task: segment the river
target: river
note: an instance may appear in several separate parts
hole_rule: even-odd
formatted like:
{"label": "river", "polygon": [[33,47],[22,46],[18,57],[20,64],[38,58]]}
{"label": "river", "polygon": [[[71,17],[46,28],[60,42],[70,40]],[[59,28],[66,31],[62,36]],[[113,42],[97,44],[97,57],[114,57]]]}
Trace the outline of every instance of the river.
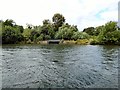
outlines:
{"label": "river", "polygon": [[5,88],[118,88],[118,70],[119,50],[120,46],[91,45],[4,45],[1,50],[2,50],[2,55],[1,53],[2,59],[2,87]]}

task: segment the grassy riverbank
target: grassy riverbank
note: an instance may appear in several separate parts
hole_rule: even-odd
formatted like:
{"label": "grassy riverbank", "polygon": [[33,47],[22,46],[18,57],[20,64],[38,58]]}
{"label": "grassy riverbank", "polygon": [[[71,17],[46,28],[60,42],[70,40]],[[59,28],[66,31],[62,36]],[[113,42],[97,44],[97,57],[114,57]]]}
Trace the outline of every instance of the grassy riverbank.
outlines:
{"label": "grassy riverbank", "polygon": [[[72,44],[85,45],[89,45],[90,44],[90,40],[86,39],[79,39],[77,40],[61,40],[59,44]],[[20,44],[40,44],[44,45],[48,44],[47,40],[42,41],[34,42],[30,40],[26,41],[24,41],[17,43]]]}
{"label": "grassy riverbank", "polygon": [[[99,42],[98,40],[91,38],[89,39],[85,39],[71,40],[61,40],[59,44],[64,45],[68,45],[66,44],[71,45],[120,45],[120,42],[116,43],[114,43],[108,42],[110,43]],[[27,40],[29,41],[24,41],[16,43],[16,44],[25,45],[23,44],[33,45],[37,44],[38,45],[49,45],[48,41],[46,40],[34,42],[35,41]],[[4,45],[6,44],[1,44]]]}
{"label": "grassy riverbank", "polygon": [[[68,44],[73,45],[120,45],[120,42],[116,43],[113,43],[115,44],[108,42],[110,43],[104,43],[100,42],[95,39],[91,38],[92,39],[85,39],[71,40],[61,40],[59,44],[64,44],[62,45],[66,44],[65,45],[67,44],[70,45]],[[34,42],[35,41],[27,40],[29,41],[24,41],[16,43],[17,44],[23,45],[26,44],[32,45],[33,44],[48,45],[48,41],[46,40]],[[4,45],[4,44],[3,43],[3,45]]]}
{"label": "grassy riverbank", "polygon": [[75,44],[82,45],[86,45],[90,44],[90,40],[86,39],[81,39],[77,40],[76,41],[74,40],[64,40],[63,44]]}

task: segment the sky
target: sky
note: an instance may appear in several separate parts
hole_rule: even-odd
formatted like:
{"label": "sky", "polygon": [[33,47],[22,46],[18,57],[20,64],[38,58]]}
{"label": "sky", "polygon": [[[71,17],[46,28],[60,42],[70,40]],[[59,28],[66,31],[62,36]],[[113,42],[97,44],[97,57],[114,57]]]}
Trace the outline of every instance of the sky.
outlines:
{"label": "sky", "polygon": [[118,3],[120,0],[0,0],[0,20],[12,19],[19,25],[21,25],[26,26],[27,22],[28,24],[37,25],[42,25],[42,21],[45,19],[49,19],[52,20],[52,18],[55,13],[59,13],[63,15],[65,17],[66,21],[66,23],[68,23],[72,25],[77,25],[79,30],[80,31],[81,31],[85,28],[93,26],[94,27],[105,24],[106,22],[111,21],[118,21]]}

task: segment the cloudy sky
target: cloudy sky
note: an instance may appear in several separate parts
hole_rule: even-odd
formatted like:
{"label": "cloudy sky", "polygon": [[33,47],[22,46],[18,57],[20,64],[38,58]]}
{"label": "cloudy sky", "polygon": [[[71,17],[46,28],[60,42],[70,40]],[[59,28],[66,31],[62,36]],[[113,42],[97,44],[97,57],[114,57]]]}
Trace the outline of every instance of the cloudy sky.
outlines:
{"label": "cloudy sky", "polygon": [[101,25],[109,21],[118,21],[118,4],[119,0],[0,0],[0,19],[4,20],[9,19],[13,19],[17,24],[21,25],[26,26],[26,22],[27,23],[35,25],[40,25],[44,19],[50,19],[51,21],[52,16],[56,13],[61,13],[65,18],[67,23],[69,23],[72,25],[77,25],[79,29],[79,31],[81,31],[85,28],[91,26],[96,26]]}

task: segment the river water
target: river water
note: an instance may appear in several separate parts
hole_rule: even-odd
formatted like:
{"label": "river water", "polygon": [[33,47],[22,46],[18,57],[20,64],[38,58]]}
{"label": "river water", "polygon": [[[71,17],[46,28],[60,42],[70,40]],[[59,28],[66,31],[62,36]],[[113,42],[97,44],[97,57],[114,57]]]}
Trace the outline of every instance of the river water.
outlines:
{"label": "river water", "polygon": [[2,59],[2,87],[5,88],[118,88],[118,70],[119,50],[120,46],[110,46],[94,45],[96,46],[90,45],[4,45],[1,50],[2,50],[2,55],[1,53]]}

